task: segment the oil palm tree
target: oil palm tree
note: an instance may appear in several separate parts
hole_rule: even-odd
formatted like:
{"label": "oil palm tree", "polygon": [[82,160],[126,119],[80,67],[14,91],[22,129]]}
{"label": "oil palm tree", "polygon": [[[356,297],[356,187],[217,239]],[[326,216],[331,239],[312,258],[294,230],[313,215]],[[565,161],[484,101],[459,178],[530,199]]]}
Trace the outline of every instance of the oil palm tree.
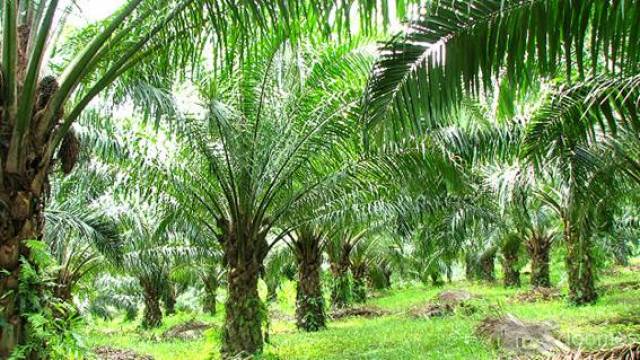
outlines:
{"label": "oil palm tree", "polygon": [[[559,78],[564,85],[547,107],[542,108],[527,127],[530,149],[523,149],[523,157],[533,159],[534,148],[557,149],[550,156],[565,159],[563,176],[567,180],[563,198],[568,208],[555,203],[553,207],[563,219],[565,239],[570,254],[567,259],[572,300],[577,303],[592,302],[596,296],[588,263],[589,233],[583,220],[589,216],[577,210],[598,203],[584,196],[587,188],[597,192],[598,183],[606,183],[607,179],[590,177],[599,174],[594,167],[595,153],[584,145],[584,139],[597,140],[601,132],[592,131],[597,124],[606,133],[614,134],[618,128],[632,128],[637,135],[638,105],[631,94],[637,92],[637,81],[640,39],[635,35],[639,16],[637,1],[617,2],[557,0],[535,1],[489,1],[483,2],[450,0],[435,3],[426,9],[423,16],[407,25],[407,31],[395,37],[384,46],[365,95],[365,122],[375,137],[384,141],[421,133],[447,124],[446,115],[456,108],[466,96],[482,97],[483,93],[491,93],[499,81],[505,97],[514,98],[531,88],[536,79]],[[534,162],[539,165],[550,159],[540,155]]]}
{"label": "oil palm tree", "polygon": [[[224,251],[224,261],[228,269],[226,314],[221,353],[226,357],[261,351],[263,342],[261,324],[266,314],[257,291],[257,282],[264,260],[270,249],[282,240],[289,231],[283,222],[289,212],[307,202],[321,202],[320,198],[327,197],[343,172],[343,164],[335,163],[325,164],[313,160],[336,150],[351,131],[348,125],[354,121],[348,108],[354,96],[345,91],[328,94],[323,87],[335,85],[333,74],[325,72],[326,68],[314,65],[313,48],[300,52],[284,41],[265,46],[265,57],[258,60],[247,60],[238,65],[235,78],[217,79],[204,86],[203,97],[208,104],[209,114],[207,118],[189,122],[189,150],[194,161],[178,170],[172,176],[187,195],[182,197],[192,209],[201,208],[214,222],[208,224],[215,232]],[[337,55],[351,50],[346,46],[333,51]],[[346,80],[339,85],[351,89]],[[316,166],[322,166],[326,170],[318,171]],[[349,66],[359,66],[355,60]]]}
{"label": "oil palm tree", "polygon": [[148,210],[145,211],[144,207],[138,207],[128,210],[137,215],[130,215],[123,220],[124,234],[127,240],[124,247],[124,259],[122,267],[129,274],[137,278],[143,294],[144,302],[144,313],[142,323],[142,328],[154,328],[160,326],[162,319],[160,304],[164,289],[168,287],[169,274],[173,264],[173,250],[170,244],[169,235],[164,234],[164,225],[158,225],[157,218],[162,218],[161,213]]}
{"label": "oil palm tree", "polygon": [[46,240],[60,267],[56,281],[56,296],[65,301],[72,301],[72,289],[86,276],[109,262],[116,266],[121,262],[122,255],[121,250],[122,241],[118,229],[118,221],[98,209],[93,209],[85,204],[80,204],[69,201],[61,204],[53,203],[45,212],[47,236]]}
{"label": "oil palm tree", "polygon": [[[6,273],[1,282],[3,317],[8,325],[3,328],[0,343],[0,356],[7,357],[17,345],[24,341],[23,322],[16,293],[20,263],[18,255],[29,253],[24,242],[29,239],[40,239],[43,228],[36,219],[41,215],[48,176],[57,156],[65,169],[77,152],[78,143],[69,131],[90,103],[109,87],[115,93],[125,94],[142,79],[148,81],[157,80],[167,85],[166,79],[152,74],[165,74],[172,78],[181,77],[187,69],[204,60],[201,52],[211,42],[216,50],[216,64],[253,52],[252,42],[273,31],[294,39],[308,29],[328,35],[335,29],[344,34],[349,31],[350,6],[355,5],[359,10],[363,31],[376,27],[371,25],[389,21],[386,1],[379,7],[365,6],[358,1],[339,2],[331,1],[286,1],[273,4],[238,1],[219,2],[208,0],[129,0],[108,19],[81,32],[69,42],[59,43],[66,40],[54,26],[62,3],[57,0],[42,1],[8,0],[2,2],[2,80],[1,84],[2,102],[2,199],[3,205],[1,242],[6,256],[0,263]],[[72,48],[69,58],[61,63],[50,63],[48,47],[56,49]],[[53,74],[43,73],[50,68]]]}
{"label": "oil palm tree", "polygon": [[[122,247],[123,255],[121,270],[138,280],[142,291],[145,306],[143,319],[141,324],[143,328],[154,328],[160,326],[163,314],[160,308],[160,300],[167,301],[166,289],[173,285],[171,277],[173,272],[185,263],[208,256],[209,252],[190,240],[188,233],[179,226],[180,222],[175,219],[181,214],[173,211],[173,207],[161,205],[162,202],[142,202],[140,198],[131,196],[127,198],[118,205],[120,213],[122,233],[125,240]],[[169,199],[165,198],[161,201],[168,203]]]}
{"label": "oil palm tree", "polygon": [[[628,181],[635,181],[632,170],[634,162],[633,157],[625,156],[620,161],[616,147],[609,146],[611,142],[619,143],[623,141],[632,148],[637,141],[634,137],[618,136],[618,133],[636,133],[639,105],[629,100],[638,94],[639,88],[638,75],[604,75],[594,79],[588,79],[569,86],[562,86],[553,90],[544,104],[535,114],[527,127],[522,155],[539,169],[543,165],[556,169],[552,177],[555,187],[541,193],[541,198],[560,218],[563,228],[563,239],[567,248],[566,266],[569,274],[570,296],[572,301],[578,304],[594,302],[597,297],[593,277],[592,242],[596,232],[613,205],[609,200],[618,198],[624,183]],[[619,140],[607,140],[612,137]]]}
{"label": "oil palm tree", "polygon": [[347,307],[351,305],[353,298],[352,288],[351,259],[352,252],[355,246],[361,241],[365,241],[367,233],[366,229],[354,227],[350,229],[342,229],[334,233],[329,240],[329,244],[325,247],[329,260],[333,283],[331,287],[331,299],[333,307],[338,308]]}

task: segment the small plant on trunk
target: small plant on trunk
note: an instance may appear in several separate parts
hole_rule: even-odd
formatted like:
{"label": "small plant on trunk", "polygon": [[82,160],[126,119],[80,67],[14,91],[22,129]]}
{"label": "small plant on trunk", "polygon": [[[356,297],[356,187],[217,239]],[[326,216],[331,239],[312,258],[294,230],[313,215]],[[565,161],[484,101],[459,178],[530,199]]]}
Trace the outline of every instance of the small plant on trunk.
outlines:
{"label": "small plant on trunk", "polygon": [[325,304],[321,280],[322,264],[323,257],[322,252],[326,243],[326,237],[320,227],[306,225],[301,227],[290,236],[288,243],[293,250],[296,259],[297,265],[296,306],[296,324],[299,329],[310,332],[321,330],[326,327],[326,321]]}

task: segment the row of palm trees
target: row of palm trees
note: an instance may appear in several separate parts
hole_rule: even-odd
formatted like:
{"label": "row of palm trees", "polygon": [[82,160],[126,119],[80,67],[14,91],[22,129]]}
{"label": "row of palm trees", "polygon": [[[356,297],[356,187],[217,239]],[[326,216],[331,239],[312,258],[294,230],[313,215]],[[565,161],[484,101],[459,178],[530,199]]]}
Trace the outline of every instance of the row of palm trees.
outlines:
{"label": "row of palm trees", "polygon": [[[258,52],[259,42],[275,34],[295,40],[309,31],[327,36],[349,33],[350,7],[357,7],[364,30],[370,27],[364,25],[389,22],[389,12],[380,8],[368,6],[366,1],[289,1],[256,3],[240,1],[182,0],[129,0],[115,13],[104,21],[80,30],[70,37],[62,36],[67,31],[64,4],[57,0],[7,0],[2,2],[2,67],[2,123],[1,189],[3,206],[1,244],[3,253],[8,254],[0,265],[4,275],[0,281],[2,315],[5,324],[0,335],[0,357],[9,357],[13,350],[27,342],[26,326],[17,289],[21,264],[20,255],[28,255],[27,240],[41,239],[44,226],[41,220],[50,174],[56,159],[60,159],[64,169],[68,172],[73,161],[63,160],[78,151],[70,129],[100,94],[108,94],[115,102],[130,100],[147,114],[162,115],[167,92],[174,81],[183,79],[201,64],[209,63],[212,56],[205,56],[204,51],[212,50],[216,67],[230,59],[250,57]],[[390,5],[384,0],[385,9]]]}
{"label": "row of palm trees", "polygon": [[[27,239],[46,239],[43,217],[51,167],[58,159],[67,173],[79,153],[71,128],[100,93],[117,102],[129,101],[177,133],[170,157],[124,162],[129,188],[123,191],[121,213],[144,213],[121,222],[122,260],[137,277],[145,297],[145,325],[154,327],[160,321],[158,299],[171,303],[171,294],[160,294],[172,270],[165,259],[189,258],[210,268],[219,253],[226,272],[227,298],[221,350],[224,357],[261,352],[264,343],[262,326],[266,312],[256,288],[269,252],[282,244],[291,247],[299,264],[298,325],[312,331],[324,326],[319,276],[322,250],[328,251],[334,278],[333,301],[348,303],[349,271],[355,279],[356,296],[363,299],[362,269],[368,262],[353,251],[364,251],[378,233],[413,244],[412,250],[423,263],[415,266],[435,282],[463,250],[479,265],[479,275],[491,279],[494,254],[501,252],[508,285],[518,285],[519,251],[524,244],[532,262],[532,284],[549,285],[549,249],[560,238],[565,246],[570,298],[580,304],[596,301],[593,249],[616,222],[638,180],[638,75],[640,2],[556,0],[439,1],[427,4],[403,31],[381,46],[373,58],[364,41],[348,35],[354,10],[360,12],[360,31],[371,34],[376,24],[388,24],[389,3],[362,1],[283,1],[279,4],[205,0],[159,1],[132,0],[105,22],[78,32],[51,52],[58,1],[4,1],[2,11],[2,197],[3,204],[1,248],[0,308],[7,325],[0,332],[0,358],[27,341],[17,289],[20,269],[19,254],[28,255]],[[184,116],[168,105],[173,84],[188,79],[196,83],[206,116]],[[99,242],[114,233],[103,231],[84,232]],[[403,246],[387,258],[403,258]],[[100,119],[103,129],[115,126]],[[80,180],[90,175],[77,169]],[[61,75],[41,77],[44,71]]]}

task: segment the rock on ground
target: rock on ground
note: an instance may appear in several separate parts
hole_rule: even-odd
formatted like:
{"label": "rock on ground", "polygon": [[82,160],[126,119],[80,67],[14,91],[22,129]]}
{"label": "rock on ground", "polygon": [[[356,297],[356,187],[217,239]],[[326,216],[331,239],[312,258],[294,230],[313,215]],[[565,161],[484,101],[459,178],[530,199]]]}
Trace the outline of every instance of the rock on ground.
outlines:
{"label": "rock on ground", "polygon": [[211,325],[195,320],[190,320],[188,322],[174,326],[169,329],[163,333],[162,338],[169,340],[173,340],[175,339],[188,341],[189,340],[195,340],[201,337],[204,331],[212,327]]}
{"label": "rock on ground", "polygon": [[95,349],[94,350],[97,359],[104,360],[153,360],[153,357],[146,355],[142,355],[130,350],[118,349],[106,346],[102,346]]}
{"label": "rock on ground", "polygon": [[424,318],[441,317],[446,316],[452,314],[454,310],[454,306],[450,304],[428,303],[427,304],[419,306],[414,307],[409,310],[409,315],[414,318]]}
{"label": "rock on ground", "polygon": [[593,351],[590,352],[576,351],[556,356],[551,360],[633,360],[640,359],[640,343],[632,343],[634,344],[623,345],[608,349]]}
{"label": "rock on ground", "polygon": [[442,303],[456,304],[470,300],[474,297],[472,294],[464,290],[449,290],[441,292],[438,296],[438,301]]}
{"label": "rock on ground", "polygon": [[363,306],[361,307],[352,307],[346,308],[334,309],[331,314],[331,318],[335,319],[339,319],[354,316],[358,316],[370,318],[383,316],[389,314],[389,312],[383,309],[377,307],[369,306]]}
{"label": "rock on ground", "polygon": [[485,337],[496,343],[508,352],[522,356],[540,356],[549,357],[558,354],[568,353],[570,348],[554,336],[554,326],[549,323],[535,323],[525,322],[510,314],[499,317],[489,317],[483,320],[477,328],[476,333],[481,336]]}
{"label": "rock on ground", "polygon": [[521,303],[533,302],[546,301],[550,301],[560,299],[564,297],[560,290],[556,288],[550,288],[538,287],[528,291],[517,294],[515,300]]}
{"label": "rock on ground", "polygon": [[427,318],[447,316],[453,314],[456,310],[460,309],[467,313],[474,313],[476,310],[475,306],[469,304],[468,301],[474,298],[474,295],[464,290],[448,290],[442,292],[432,301],[425,304],[414,307],[408,312],[411,317],[416,318]]}
{"label": "rock on ground", "polygon": [[295,318],[294,317],[274,307],[269,309],[269,318],[271,319],[278,320],[286,322],[295,322]]}

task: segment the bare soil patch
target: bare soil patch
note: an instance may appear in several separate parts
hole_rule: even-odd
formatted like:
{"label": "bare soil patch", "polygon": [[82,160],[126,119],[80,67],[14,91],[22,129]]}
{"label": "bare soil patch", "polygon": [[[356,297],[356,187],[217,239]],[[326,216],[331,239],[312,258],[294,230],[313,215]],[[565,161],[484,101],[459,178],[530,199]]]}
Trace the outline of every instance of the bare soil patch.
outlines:
{"label": "bare soil patch", "polygon": [[631,265],[627,268],[632,271],[640,272],[640,264],[635,264],[637,265]]}

